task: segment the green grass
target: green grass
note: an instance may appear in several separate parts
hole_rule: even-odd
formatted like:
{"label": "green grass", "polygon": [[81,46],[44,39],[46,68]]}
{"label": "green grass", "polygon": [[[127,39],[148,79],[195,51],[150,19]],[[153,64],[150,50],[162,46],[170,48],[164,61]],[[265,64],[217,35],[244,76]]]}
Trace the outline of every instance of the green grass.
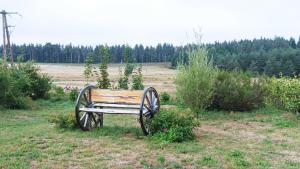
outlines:
{"label": "green grass", "polygon": [[299,120],[294,114],[278,110],[274,108],[265,108],[251,112],[220,112],[210,111],[201,113],[200,118],[201,126],[195,130],[196,137],[194,141],[179,143],[167,143],[149,139],[143,135],[136,117],[118,115],[114,116],[110,115],[104,115],[104,127],[90,132],[84,132],[78,129],[60,129],[49,123],[47,119],[50,113],[66,113],[74,111],[74,105],[66,101],[49,101],[39,100],[35,102],[37,108],[30,110],[0,110],[0,168],[185,168],[189,167],[194,168],[300,168],[300,134]]}

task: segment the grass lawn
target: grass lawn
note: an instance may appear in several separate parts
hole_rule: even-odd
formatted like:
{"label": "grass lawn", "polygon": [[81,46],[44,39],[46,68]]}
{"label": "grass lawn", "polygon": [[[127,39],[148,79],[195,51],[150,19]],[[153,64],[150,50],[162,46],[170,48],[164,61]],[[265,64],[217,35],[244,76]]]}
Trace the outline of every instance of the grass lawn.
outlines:
{"label": "grass lawn", "polygon": [[136,117],[120,115],[112,116],[107,114],[104,118],[104,127],[90,132],[84,132],[78,129],[74,130],[66,130],[58,129],[47,121],[48,115],[52,113],[65,113],[74,111],[72,103],[65,102],[36,101],[37,107],[31,110],[0,110],[0,168],[300,168],[300,122],[294,114],[271,108],[266,108],[251,112],[240,113],[236,112],[206,112],[200,115],[201,126],[195,129],[196,137],[194,141],[182,143],[166,143],[155,141],[143,136]]}

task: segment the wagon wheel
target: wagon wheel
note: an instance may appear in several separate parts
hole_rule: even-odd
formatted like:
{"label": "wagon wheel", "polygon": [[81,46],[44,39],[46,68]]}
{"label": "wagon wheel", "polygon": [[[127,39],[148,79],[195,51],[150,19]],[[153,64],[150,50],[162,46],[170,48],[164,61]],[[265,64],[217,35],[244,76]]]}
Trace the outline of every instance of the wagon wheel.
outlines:
{"label": "wagon wheel", "polygon": [[82,108],[93,108],[93,103],[91,100],[91,89],[96,87],[92,86],[87,86],[81,90],[78,96],[76,103],[75,111],[76,119],[78,126],[84,131],[88,131],[94,128],[102,126],[101,121],[102,123],[101,116],[94,112],[86,112],[79,110]]}
{"label": "wagon wheel", "polygon": [[157,92],[153,87],[150,87],[144,90],[144,94],[142,98],[140,110],[140,119],[141,127],[143,131],[144,134],[147,135],[151,133],[151,127],[150,127],[152,119],[156,113],[158,113],[160,109],[160,103],[159,96]]}

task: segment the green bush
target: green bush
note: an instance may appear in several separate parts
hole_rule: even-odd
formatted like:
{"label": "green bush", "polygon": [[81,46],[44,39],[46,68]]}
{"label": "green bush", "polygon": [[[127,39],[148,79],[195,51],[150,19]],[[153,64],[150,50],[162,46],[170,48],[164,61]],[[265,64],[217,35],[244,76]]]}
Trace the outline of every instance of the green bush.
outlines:
{"label": "green bush", "polygon": [[179,70],[175,80],[178,98],[182,99],[185,104],[195,112],[198,113],[204,109],[206,109],[211,103],[214,90],[214,85],[217,74],[217,69],[213,67],[212,63],[208,59],[206,50],[202,48],[198,48],[189,52],[189,60],[188,65],[180,64],[180,62],[178,68]]}
{"label": "green bush", "polygon": [[268,94],[267,99],[266,98],[268,104],[271,104],[277,106],[277,107],[286,109],[290,111],[296,112],[300,112],[300,83],[299,79],[295,78],[283,77],[278,78],[272,77],[274,78],[269,79],[267,87]]}
{"label": "green bush", "polygon": [[27,62],[23,64],[19,64],[18,68],[16,68],[18,72],[17,74],[20,74],[25,73],[28,77],[28,83],[24,89],[23,87],[23,92],[27,93],[28,95],[34,99],[45,98],[50,90],[51,88],[51,84],[52,82],[50,77],[44,74],[42,74],[38,71],[40,71],[39,67],[32,62]]}
{"label": "green bush", "polygon": [[142,70],[142,66],[141,64],[133,74],[132,77],[132,89],[137,90],[143,90],[144,88],[143,81]]}
{"label": "green bush", "polygon": [[19,66],[11,67],[0,66],[0,105],[6,108],[23,108],[32,107],[32,102],[29,100],[32,98],[36,99],[37,98],[44,98],[50,89],[51,80],[48,76],[39,74],[39,68],[31,62],[22,64],[20,63],[17,65]]}
{"label": "green bush", "polygon": [[164,104],[169,102],[171,97],[167,92],[162,92],[160,96],[161,102]]}
{"label": "green bush", "polygon": [[79,92],[78,88],[76,87],[77,88],[72,88],[70,91],[69,95],[69,99],[72,101],[75,101],[77,99]]}
{"label": "green bush", "polygon": [[181,112],[174,110],[162,110],[154,117],[151,123],[151,125],[152,137],[156,139],[171,142],[181,142],[190,140],[194,139],[195,136],[193,132],[193,128],[197,126],[197,124],[190,112],[186,113]]}
{"label": "green bush", "polygon": [[266,81],[262,78],[251,78],[248,74],[241,72],[235,72],[221,71],[218,75],[215,84],[214,96],[212,106],[214,108],[233,111],[248,111],[259,107],[263,105],[264,99],[265,93],[266,95],[265,89]]}
{"label": "green bush", "polygon": [[49,115],[48,120],[50,123],[54,123],[57,127],[61,128],[65,128],[65,129],[67,128],[72,129],[76,128],[77,123],[76,122],[75,114],[72,112],[68,113],[59,113],[61,114],[54,113]]}

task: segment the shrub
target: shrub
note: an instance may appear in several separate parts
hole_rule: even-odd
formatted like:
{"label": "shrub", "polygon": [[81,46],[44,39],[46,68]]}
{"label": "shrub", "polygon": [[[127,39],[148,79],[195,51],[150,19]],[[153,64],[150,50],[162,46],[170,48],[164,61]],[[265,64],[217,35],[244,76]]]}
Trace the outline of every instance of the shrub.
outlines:
{"label": "shrub", "polygon": [[140,90],[144,89],[143,81],[142,70],[142,66],[140,65],[134,73],[132,77],[132,89],[136,90]]}
{"label": "shrub", "polygon": [[108,67],[107,66],[109,62],[110,56],[109,52],[109,48],[106,46],[102,48],[101,51],[102,58],[101,63],[99,67],[99,69],[101,77],[98,77],[97,82],[98,80],[98,87],[102,89],[108,89],[110,86],[109,73],[108,75],[107,69]]}
{"label": "shrub", "polygon": [[1,66],[0,69],[0,105],[7,108],[23,108],[32,107],[30,98],[36,99],[37,98],[44,98],[47,94],[50,89],[51,81],[50,77],[43,75],[39,74],[39,69],[33,62],[28,62],[23,64],[19,63],[17,67],[9,67]]}
{"label": "shrub", "polygon": [[171,110],[163,110],[155,116],[151,123],[151,130],[154,138],[160,140],[171,142],[181,142],[194,139],[194,136],[193,129],[197,124],[193,117],[188,113],[181,113],[175,110],[169,109]]}
{"label": "shrub", "polygon": [[164,105],[164,103],[168,103],[170,100],[171,96],[166,92],[162,92],[160,96],[161,101]]}
{"label": "shrub", "polygon": [[266,83],[263,78],[251,78],[248,74],[240,72],[235,72],[221,71],[218,75],[215,84],[214,98],[213,99],[212,107],[225,110],[238,111],[248,111],[259,107],[263,104],[264,100],[265,92],[265,87]]}
{"label": "shrub", "polygon": [[69,128],[71,129],[76,128],[77,123],[76,122],[75,114],[72,112],[68,113],[64,113],[56,114],[58,113],[51,114],[49,115],[48,120],[50,123],[54,123],[57,127],[62,128]]}
{"label": "shrub", "polygon": [[213,67],[212,63],[207,59],[207,53],[205,49],[199,47],[196,49],[189,52],[189,60],[188,65],[178,63],[178,73],[175,80],[177,92],[178,97],[182,99],[185,104],[195,112],[199,113],[202,110],[206,108],[211,104],[214,88],[215,79],[217,74],[217,69]]}
{"label": "shrub", "polygon": [[28,96],[32,97],[33,99],[44,98],[46,97],[48,92],[50,91],[52,82],[50,77],[44,74],[40,74],[39,71],[40,71],[39,67],[32,62],[27,62],[23,64],[19,64],[19,68],[16,70],[20,71],[16,74],[20,74],[24,73],[28,76],[29,80],[28,84],[25,89],[24,87],[23,93],[27,91]]}
{"label": "shrub", "polygon": [[72,88],[70,91],[69,95],[69,99],[72,101],[75,101],[77,99],[79,92],[78,88]]}
{"label": "shrub", "polygon": [[89,82],[90,77],[94,76],[93,75],[92,68],[93,70],[93,64],[92,66],[93,62],[93,53],[90,52],[90,54],[89,52],[86,58],[84,68],[84,72],[83,72],[87,85]]}
{"label": "shrub", "polygon": [[300,112],[300,82],[297,78],[281,77],[277,79],[278,78],[272,77],[274,78],[269,79],[267,88],[268,94],[267,99],[267,103],[274,105],[281,108],[284,108],[290,111],[296,112]]}

